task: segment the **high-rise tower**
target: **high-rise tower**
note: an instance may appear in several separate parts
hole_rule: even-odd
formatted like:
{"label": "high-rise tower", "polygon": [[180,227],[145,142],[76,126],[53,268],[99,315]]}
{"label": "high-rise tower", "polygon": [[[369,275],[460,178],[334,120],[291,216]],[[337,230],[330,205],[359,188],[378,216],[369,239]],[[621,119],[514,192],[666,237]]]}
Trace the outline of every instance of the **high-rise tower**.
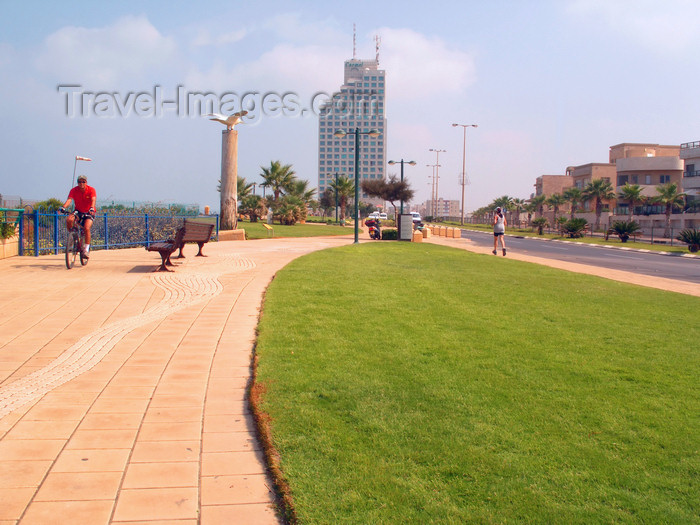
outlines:
{"label": "high-rise tower", "polygon": [[[384,177],[386,164],[385,71],[379,69],[378,53],[375,60],[350,59],[344,62],[344,82],[340,89],[322,109],[319,118],[318,191],[319,197],[334,179],[336,174],[354,179],[355,137],[352,132],[342,139],[334,137],[334,132],[338,130],[350,132],[358,128],[361,133],[374,129],[380,130],[381,135],[375,139],[365,134],[360,136],[360,157],[359,161],[360,179],[375,179]],[[362,200],[366,200],[366,196],[362,195]]]}

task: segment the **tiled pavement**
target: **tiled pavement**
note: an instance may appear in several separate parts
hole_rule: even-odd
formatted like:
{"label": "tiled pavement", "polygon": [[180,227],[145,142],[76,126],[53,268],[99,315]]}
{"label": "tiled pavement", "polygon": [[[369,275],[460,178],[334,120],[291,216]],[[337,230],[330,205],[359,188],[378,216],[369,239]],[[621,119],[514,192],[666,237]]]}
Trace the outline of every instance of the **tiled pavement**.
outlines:
{"label": "tiled pavement", "polygon": [[244,393],[250,374],[251,354],[262,296],[274,273],[297,256],[316,250],[351,243],[352,237],[209,243],[205,248],[206,258],[194,258],[195,247],[187,248],[174,273],[153,273],[159,262],[157,255],[138,249],[93,252],[88,266],[66,270],[62,256],[16,257],[0,261],[2,292],[0,296],[0,524],[77,523],[278,524],[272,505],[273,497]]}

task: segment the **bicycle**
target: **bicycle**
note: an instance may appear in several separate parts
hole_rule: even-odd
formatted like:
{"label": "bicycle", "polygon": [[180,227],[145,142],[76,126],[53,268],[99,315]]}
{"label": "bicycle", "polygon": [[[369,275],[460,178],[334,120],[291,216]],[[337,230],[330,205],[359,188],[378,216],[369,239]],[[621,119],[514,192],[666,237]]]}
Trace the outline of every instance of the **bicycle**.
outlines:
{"label": "bicycle", "polygon": [[67,269],[71,270],[79,253],[80,256],[80,261],[82,266],[88,265],[88,257],[84,254],[83,249],[84,228],[83,223],[86,218],[91,218],[90,214],[81,214],[76,210],[72,212],[62,212],[68,214],[72,213],[75,217],[72,228],[68,232],[66,242],[65,260]]}

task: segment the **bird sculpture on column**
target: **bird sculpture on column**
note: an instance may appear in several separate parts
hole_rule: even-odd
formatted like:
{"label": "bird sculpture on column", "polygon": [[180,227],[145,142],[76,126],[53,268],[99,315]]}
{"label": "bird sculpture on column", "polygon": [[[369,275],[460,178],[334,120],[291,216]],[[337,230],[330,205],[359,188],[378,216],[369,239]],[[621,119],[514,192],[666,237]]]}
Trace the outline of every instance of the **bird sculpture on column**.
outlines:
{"label": "bird sculpture on column", "polygon": [[231,130],[237,124],[242,123],[242,117],[248,114],[248,111],[243,110],[235,113],[227,117],[227,116],[221,114],[215,113],[206,116],[211,117],[210,120],[219,122],[227,126],[227,130]]}

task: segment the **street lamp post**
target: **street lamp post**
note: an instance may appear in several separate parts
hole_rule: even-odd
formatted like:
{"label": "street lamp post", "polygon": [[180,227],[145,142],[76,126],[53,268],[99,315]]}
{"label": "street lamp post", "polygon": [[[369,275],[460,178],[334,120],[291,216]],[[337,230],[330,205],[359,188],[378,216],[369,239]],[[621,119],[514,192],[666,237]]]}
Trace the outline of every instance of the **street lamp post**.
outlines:
{"label": "street lamp post", "polygon": [[460,126],[463,127],[464,134],[463,145],[463,160],[462,181],[461,179],[462,187],[462,194],[461,217],[461,225],[464,225],[465,205],[465,197],[464,197],[466,181],[466,170],[465,166],[466,156],[466,131],[467,127],[477,128],[479,126],[476,124],[467,124],[469,125],[454,123],[451,125],[454,127]]}
{"label": "street lamp post", "polygon": [[335,213],[336,219],[335,221],[337,225],[338,223],[338,172],[336,169],[335,176]]}
{"label": "street lamp post", "polygon": [[436,208],[435,210],[436,204],[436,184],[437,180],[435,171],[437,166],[436,164],[432,165],[429,164],[425,167],[432,167],[431,184],[431,196],[430,201],[431,211],[431,215],[435,220],[436,216]]}
{"label": "street lamp post", "polygon": [[436,153],[435,176],[435,203],[437,208],[439,197],[438,191],[439,185],[438,187],[439,181],[439,166],[440,168],[439,159],[439,154],[447,151],[440,149],[434,149],[432,148],[428,150]]}
{"label": "street lamp post", "polygon": [[360,135],[368,135],[375,138],[381,135],[381,132],[375,129],[370,130],[366,132],[360,132],[359,128],[355,128],[355,131],[346,132],[342,130],[337,130],[334,134],[335,137],[341,139],[346,137],[348,133],[354,133],[355,137],[355,201],[354,205],[355,217],[354,242],[355,244],[359,243],[359,187],[360,183],[359,172],[359,157]]}
{"label": "street lamp post", "polygon": [[[399,162],[401,167],[400,172],[400,179],[402,183],[404,179],[404,163],[414,166],[416,165],[416,161],[404,161],[404,159],[399,160],[401,161],[394,161],[392,160],[388,161],[388,165],[393,165]],[[403,205],[404,203],[402,199],[400,202],[400,214],[403,214]]]}
{"label": "street lamp post", "polygon": [[77,164],[78,161],[90,161],[93,159],[89,158],[80,156],[76,156],[75,158],[74,165],[73,180],[71,185],[71,189],[75,184],[75,176]]}

